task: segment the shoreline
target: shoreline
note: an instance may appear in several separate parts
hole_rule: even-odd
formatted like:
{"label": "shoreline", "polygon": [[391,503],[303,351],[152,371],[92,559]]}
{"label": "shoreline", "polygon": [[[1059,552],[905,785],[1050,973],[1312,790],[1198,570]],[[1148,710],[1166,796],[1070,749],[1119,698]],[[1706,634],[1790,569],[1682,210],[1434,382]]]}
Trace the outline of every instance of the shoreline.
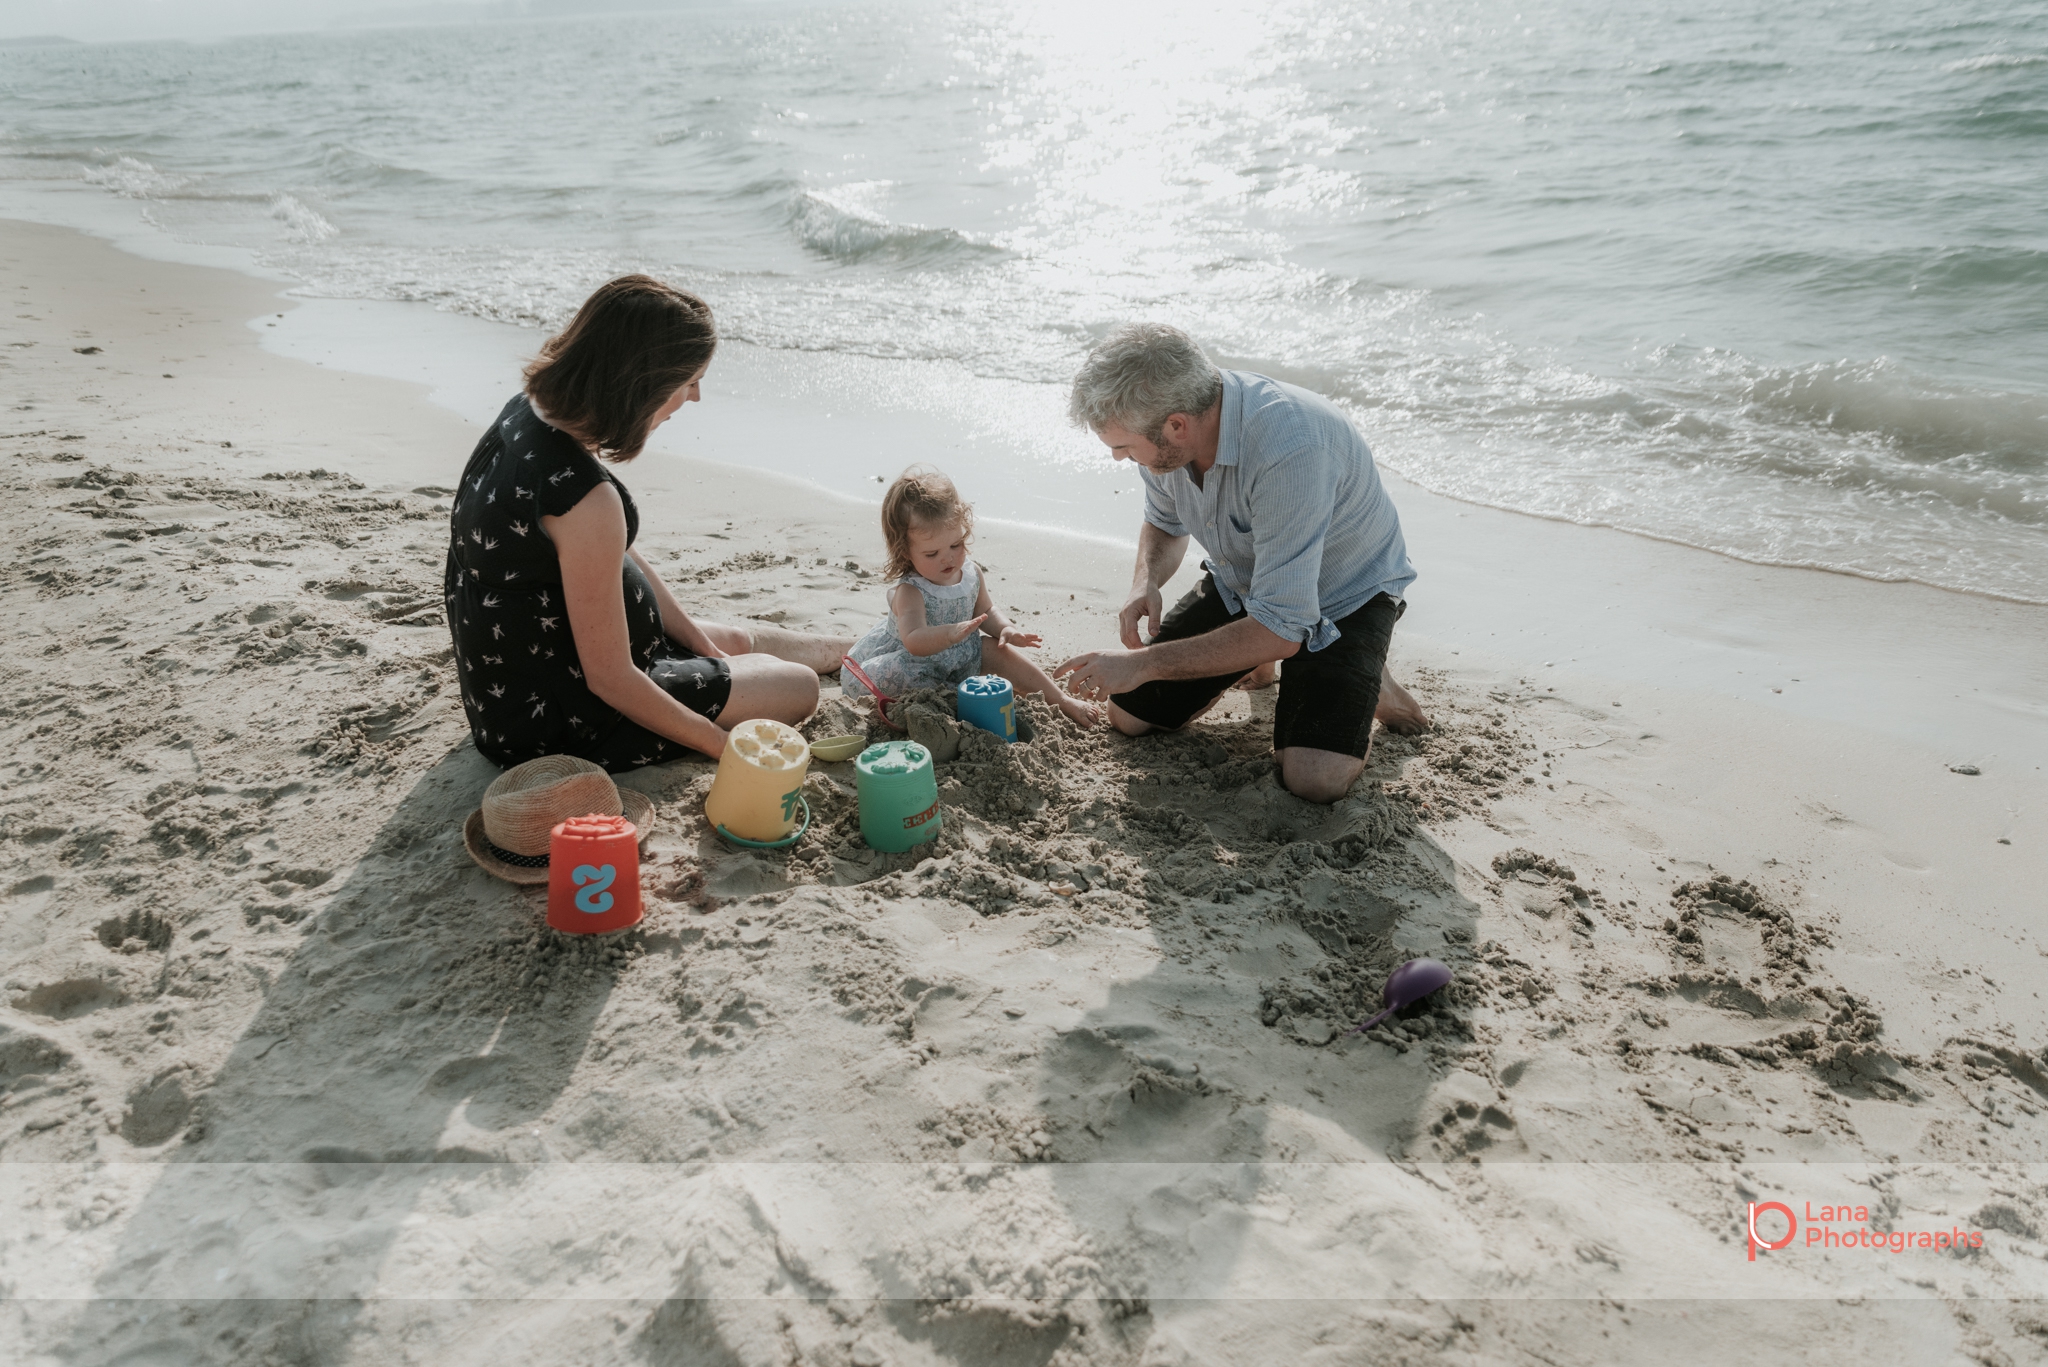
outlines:
{"label": "shoreline", "polygon": [[[15,183],[12,201],[0,206],[0,218],[62,227],[107,241],[124,252],[167,263],[210,266],[279,285],[291,305],[281,336],[264,339],[267,349],[363,374],[427,384],[435,402],[481,426],[516,381],[516,368],[540,338],[531,327],[441,310],[430,303],[297,295],[298,278],[259,263],[255,249],[185,242],[131,216],[132,201],[108,198],[100,188],[66,183]],[[1098,447],[1066,429],[1062,398],[1043,384],[989,379],[944,362],[908,362],[859,354],[775,350],[730,337],[720,352],[726,363],[739,355],[759,391],[745,397],[786,402],[823,396],[837,406],[861,409],[861,420],[917,432],[930,416],[925,372],[955,372],[945,389],[976,394],[1039,430],[1023,438],[1008,434],[1012,445],[1093,473],[1107,472]],[[1419,497],[1514,517],[1665,545],[1742,566],[1842,578],[1874,585],[1907,586],[1994,604],[2048,610],[2048,601],[1821,564],[1766,560],[1646,530],[1510,507],[1429,489],[1383,464],[1381,473]],[[1023,529],[1124,543],[1124,532],[1011,517]],[[877,402],[890,376],[912,376],[909,399]],[[837,495],[859,492],[793,468],[779,471]],[[1000,435],[968,423],[968,444],[986,443]],[[674,428],[657,435],[653,451],[679,440]],[[1020,493],[1013,488],[985,490],[984,496]],[[1371,440],[1369,415],[1359,418]],[[949,405],[949,420],[962,405]]]}
{"label": "shoreline", "polygon": [[[0,250],[27,316],[2,323],[12,543],[0,607],[18,649],[1,729],[13,767],[0,816],[0,1168],[9,1174],[0,1280],[23,1289],[0,1336],[21,1362],[110,1358],[151,1341],[196,1362],[314,1339],[401,1361],[763,1361],[793,1341],[805,1361],[1268,1362],[1337,1346],[1376,1359],[1633,1362],[1736,1331],[1820,1349],[2021,1344],[2039,1276],[2046,963],[2034,892],[2048,876],[2048,785],[2012,757],[1957,776],[1881,692],[1871,728],[1716,689],[1737,668],[1836,662],[1805,708],[1880,690],[1865,657],[1810,635],[1814,613],[1877,601],[1661,543],[1400,494],[1423,580],[1396,658],[1441,723],[1433,737],[1378,741],[1368,782],[1334,809],[1309,809],[1272,785],[1266,695],[1239,696],[1184,736],[1131,741],[1043,724],[1041,741],[945,767],[943,842],[902,860],[862,852],[842,765],[813,767],[817,835],[782,857],[726,850],[702,825],[707,761],[626,774],[660,812],[643,869],[650,919],[602,952],[536,935],[536,902],[467,863],[458,826],[494,772],[468,745],[436,610],[446,497],[477,429],[409,384],[279,356],[253,345],[289,306],[269,282],[140,259],[68,230],[0,222]],[[630,469],[647,551],[692,609],[806,626],[866,625],[878,608],[872,510],[787,478],[686,458],[690,445],[744,453],[817,421],[736,391],[676,420],[679,446]],[[1129,569],[1123,549],[990,521],[977,556],[1051,658],[1102,639]],[[1735,1235],[1745,1201],[1847,1202],[1877,1186],[1901,1228],[1982,1230],[1983,1257],[1745,1258]],[[1452,963],[1458,986],[1393,1032],[1341,1033],[1393,963],[1420,953]],[[1888,592],[1900,630],[1967,644],[2005,619]],[[1966,652],[1936,689],[1995,683]]]}

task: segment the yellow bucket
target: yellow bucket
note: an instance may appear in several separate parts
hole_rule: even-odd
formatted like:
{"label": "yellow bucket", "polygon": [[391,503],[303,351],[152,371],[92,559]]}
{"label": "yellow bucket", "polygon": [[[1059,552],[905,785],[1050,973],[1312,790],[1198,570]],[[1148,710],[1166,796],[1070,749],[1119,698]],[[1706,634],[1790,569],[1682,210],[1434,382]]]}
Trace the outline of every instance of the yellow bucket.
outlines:
{"label": "yellow bucket", "polygon": [[725,835],[752,844],[786,844],[808,819],[808,808],[801,792],[811,758],[809,746],[794,728],[773,720],[761,719],[741,723],[730,734],[706,802],[706,817]]}

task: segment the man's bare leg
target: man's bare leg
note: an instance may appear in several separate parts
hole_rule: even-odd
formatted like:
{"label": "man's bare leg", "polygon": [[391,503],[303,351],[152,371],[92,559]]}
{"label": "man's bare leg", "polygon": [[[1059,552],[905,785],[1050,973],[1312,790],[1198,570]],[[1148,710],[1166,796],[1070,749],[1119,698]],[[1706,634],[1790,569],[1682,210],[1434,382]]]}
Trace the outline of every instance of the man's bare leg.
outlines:
{"label": "man's bare leg", "polygon": [[1393,733],[1403,735],[1420,734],[1430,729],[1431,723],[1415,698],[1383,668],[1380,691],[1374,718]]}
{"label": "man's bare leg", "polygon": [[1278,662],[1268,662],[1257,667],[1238,680],[1232,687],[1237,690],[1248,692],[1263,690],[1278,682],[1280,675],[1280,668]]}
{"label": "man's bare leg", "polygon": [[1340,753],[1300,746],[1278,749],[1282,783],[1290,793],[1306,801],[1327,805],[1337,802],[1345,796],[1366,766],[1366,760]]}
{"label": "man's bare leg", "polygon": [[822,675],[838,672],[842,658],[854,641],[849,637],[835,637],[793,631],[767,623],[750,623],[743,626],[700,620],[699,625],[709,639],[729,655],[762,653],[805,666]]}

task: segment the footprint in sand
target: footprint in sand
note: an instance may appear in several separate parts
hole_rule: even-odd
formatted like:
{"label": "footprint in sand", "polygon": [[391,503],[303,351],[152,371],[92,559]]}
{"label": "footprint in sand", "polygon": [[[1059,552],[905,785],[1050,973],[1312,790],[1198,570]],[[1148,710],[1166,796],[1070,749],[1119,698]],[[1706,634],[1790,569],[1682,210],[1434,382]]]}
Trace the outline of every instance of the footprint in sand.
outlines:
{"label": "footprint in sand", "polygon": [[127,1099],[127,1109],[118,1129],[123,1139],[137,1147],[153,1147],[163,1144],[184,1128],[192,1114],[192,1098],[185,1089],[185,1067],[181,1065],[161,1073],[131,1091]]}
{"label": "footprint in sand", "polygon": [[15,1009],[57,1020],[73,1019],[102,1009],[123,1004],[129,999],[120,989],[94,978],[74,978],[46,984],[34,988],[10,1002]]}
{"label": "footprint in sand", "polygon": [[134,909],[124,915],[105,919],[96,927],[96,937],[103,946],[121,953],[137,953],[145,950],[161,952],[168,948],[174,935],[171,923],[164,917],[145,910]]}

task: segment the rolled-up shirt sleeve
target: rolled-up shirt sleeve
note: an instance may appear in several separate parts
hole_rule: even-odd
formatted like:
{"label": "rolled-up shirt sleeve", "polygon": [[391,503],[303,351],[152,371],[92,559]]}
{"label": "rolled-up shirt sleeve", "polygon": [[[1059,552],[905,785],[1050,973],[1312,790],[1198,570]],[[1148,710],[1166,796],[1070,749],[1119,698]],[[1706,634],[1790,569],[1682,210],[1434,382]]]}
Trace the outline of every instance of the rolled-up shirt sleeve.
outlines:
{"label": "rolled-up shirt sleeve", "polygon": [[1141,469],[1140,473],[1145,492],[1144,520],[1171,536],[1180,537],[1189,535],[1188,529],[1179,520],[1173,499],[1165,492],[1160,479],[1149,471]]}
{"label": "rolled-up shirt sleeve", "polygon": [[1322,614],[1320,588],[1324,543],[1330,527],[1338,483],[1336,465],[1313,448],[1303,448],[1269,462],[1246,491],[1255,551],[1250,590],[1243,605],[1250,616],[1281,638],[1305,643],[1310,651],[1324,649],[1341,634]]}

